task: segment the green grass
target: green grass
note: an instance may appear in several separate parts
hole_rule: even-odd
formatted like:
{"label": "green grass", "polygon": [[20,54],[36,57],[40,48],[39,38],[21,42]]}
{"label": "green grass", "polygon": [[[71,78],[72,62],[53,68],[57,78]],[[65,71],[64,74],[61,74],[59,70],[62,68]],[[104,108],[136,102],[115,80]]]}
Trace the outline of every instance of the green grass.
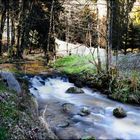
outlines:
{"label": "green grass", "polygon": [[0,81],[0,91],[4,92],[4,91],[8,90],[3,82]]}
{"label": "green grass", "polygon": [[90,55],[86,56],[82,56],[72,55],[71,56],[67,56],[59,59],[57,60],[56,61],[54,65],[54,69],[55,68],[63,72],[72,74],[77,73],[81,73],[79,72],[86,71],[91,72],[95,71],[95,67],[88,61],[92,59]]}
{"label": "green grass", "polygon": [[0,140],[3,140],[8,139],[9,135],[8,134],[8,126],[7,124],[15,125],[16,124],[19,117],[18,111],[18,107],[17,104],[15,104],[18,100],[18,99],[15,92],[11,90],[8,89],[2,81],[0,81],[0,98],[1,96],[0,105],[0,111],[1,109],[0,114]]}

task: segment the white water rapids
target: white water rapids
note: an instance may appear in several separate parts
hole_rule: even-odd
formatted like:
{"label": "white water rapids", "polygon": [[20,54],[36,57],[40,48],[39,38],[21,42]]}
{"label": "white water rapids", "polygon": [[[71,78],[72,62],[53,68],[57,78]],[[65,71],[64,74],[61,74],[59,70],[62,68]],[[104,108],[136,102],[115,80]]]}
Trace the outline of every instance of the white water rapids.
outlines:
{"label": "white water rapids", "polygon": [[[36,76],[32,78],[30,78],[30,81],[31,85],[30,90],[31,94],[33,94],[39,102],[49,102],[49,101],[54,99],[55,101],[62,102],[71,103],[78,107],[82,107],[84,106],[88,108],[91,112],[90,115],[86,116],[83,117],[77,114],[73,115],[71,118],[72,121],[75,122],[72,127],[75,127],[76,129],[81,131],[83,136],[86,135],[91,136],[89,135],[94,135],[96,138],[101,139],[114,139],[118,138],[123,139],[140,139],[140,107],[139,107],[128,105],[123,104],[106,98],[107,97],[97,92],[93,92],[91,89],[85,88],[83,88],[85,94],[68,94],[64,92],[70,87],[71,87],[75,86],[73,84],[68,82],[69,81],[65,78],[60,77],[54,78],[48,78],[44,80],[39,77],[40,76]],[[127,117],[122,119],[115,118],[112,114],[113,109],[117,107],[120,106],[124,108],[127,112]]]}

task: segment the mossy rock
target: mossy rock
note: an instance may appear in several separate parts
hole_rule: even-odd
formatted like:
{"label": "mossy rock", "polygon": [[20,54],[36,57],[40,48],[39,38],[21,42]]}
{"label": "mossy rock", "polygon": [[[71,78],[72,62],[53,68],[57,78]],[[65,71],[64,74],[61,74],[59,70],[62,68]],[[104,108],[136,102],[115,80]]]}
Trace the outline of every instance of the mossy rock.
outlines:
{"label": "mossy rock", "polygon": [[66,92],[66,93],[77,94],[81,94],[85,92],[80,88],[76,87],[71,87],[67,89]]}
{"label": "mossy rock", "polygon": [[96,138],[92,136],[85,136],[80,139],[82,140],[96,140]]}
{"label": "mossy rock", "polygon": [[115,108],[113,111],[113,115],[118,118],[123,118],[127,116],[127,114],[125,110],[121,107],[117,107],[119,108]]}

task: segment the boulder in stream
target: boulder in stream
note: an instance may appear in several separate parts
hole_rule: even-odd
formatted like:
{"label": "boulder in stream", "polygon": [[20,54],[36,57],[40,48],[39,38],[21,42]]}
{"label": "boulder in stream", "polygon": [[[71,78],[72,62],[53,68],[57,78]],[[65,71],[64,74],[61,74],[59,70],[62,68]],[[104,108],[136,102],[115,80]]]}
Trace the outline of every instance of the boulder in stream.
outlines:
{"label": "boulder in stream", "polygon": [[63,112],[71,114],[77,114],[78,111],[77,110],[76,106],[74,104],[70,103],[64,103],[62,106]]}
{"label": "boulder in stream", "polygon": [[119,108],[115,108],[113,111],[113,115],[118,118],[123,118],[127,116],[126,111],[121,107],[117,107]]}
{"label": "boulder in stream", "polygon": [[67,93],[80,94],[84,93],[84,92],[81,88],[75,87],[71,87],[67,89],[66,92]]}
{"label": "boulder in stream", "polygon": [[78,115],[83,116],[88,116],[90,114],[90,110],[86,107],[83,107],[80,112],[79,114],[78,112]]}

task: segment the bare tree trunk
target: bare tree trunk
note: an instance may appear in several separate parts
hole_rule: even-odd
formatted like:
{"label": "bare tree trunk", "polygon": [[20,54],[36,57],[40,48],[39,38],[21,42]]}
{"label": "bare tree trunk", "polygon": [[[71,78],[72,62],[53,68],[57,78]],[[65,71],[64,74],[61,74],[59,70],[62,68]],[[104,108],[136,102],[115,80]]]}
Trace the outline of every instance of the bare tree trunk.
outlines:
{"label": "bare tree trunk", "polygon": [[54,4],[54,0],[52,0],[51,10],[50,17],[50,22],[48,23],[50,23],[49,27],[49,31],[47,45],[47,53],[49,53],[50,47],[50,43],[51,33],[53,25],[52,26],[53,16]]}
{"label": "bare tree trunk", "polygon": [[[101,36],[99,32],[99,27],[100,23],[99,20],[100,20],[98,16],[97,19],[97,25],[98,35],[98,39],[97,52],[97,57],[98,63],[97,72],[100,73],[102,69],[101,66],[101,61],[99,52],[100,44],[101,41],[99,40],[101,39],[100,36]],[[98,8],[97,10],[97,16],[98,14]]]}
{"label": "bare tree trunk", "polygon": [[[126,32],[125,45],[125,56],[127,53],[128,42],[129,36],[128,34],[129,30],[128,32],[129,24],[129,13],[128,15],[129,11],[129,7],[127,6],[125,6],[125,11],[126,15],[125,19],[126,25]],[[127,5],[129,2],[129,0],[126,0]]]}
{"label": "bare tree trunk", "polygon": [[68,48],[69,40],[69,24],[67,19],[67,21],[66,34],[66,44],[67,42],[66,47],[66,51],[68,55],[69,46]]}
{"label": "bare tree trunk", "polygon": [[110,10],[109,3],[107,0],[107,18],[106,25],[107,23],[107,28],[106,33],[107,31],[106,35],[107,33],[107,40],[105,41],[107,41],[106,45],[107,43],[106,48],[106,72],[109,73],[109,31],[110,27],[109,29],[110,17]]}
{"label": "bare tree trunk", "polygon": [[19,3],[19,7],[21,10],[21,12],[19,14],[19,21],[18,26],[17,37],[18,35],[17,42],[17,57],[23,58],[22,57],[22,50],[21,46],[22,42],[21,43],[22,40],[23,35],[22,37],[22,35],[23,31],[22,33],[23,28],[22,30],[23,26],[22,28],[23,25],[24,11],[25,6],[24,8],[25,4],[24,6],[25,2],[24,0],[20,0]]}
{"label": "bare tree trunk", "polygon": [[108,1],[107,2],[107,23],[108,21],[107,26],[108,29],[107,30],[108,34],[107,41],[106,56],[107,54],[106,59],[106,69],[108,74],[110,72],[110,68],[112,64],[112,41],[113,27],[113,2],[114,1],[110,0]]}
{"label": "bare tree trunk", "polygon": [[110,31],[109,36],[109,70],[112,64],[112,45],[113,41],[112,43],[113,37],[112,39],[113,35],[112,37],[113,33],[113,22],[114,16],[113,18],[114,14],[113,16],[114,1],[110,0],[110,26],[109,24],[110,28],[109,33]]}
{"label": "bare tree trunk", "polygon": [[6,8],[4,8],[4,9],[1,16],[0,27],[0,57],[2,54],[2,39],[4,27],[6,16]]}
{"label": "bare tree trunk", "polygon": [[69,42],[70,32],[70,26],[69,28],[70,24],[69,26],[71,12],[70,7],[68,10],[68,14],[66,18],[66,39],[67,45],[66,43],[67,47],[66,49],[67,53],[68,55],[69,53],[69,45],[68,47]]}
{"label": "bare tree trunk", "polygon": [[14,19],[11,19],[11,44],[12,48],[15,43],[15,28]]}
{"label": "bare tree trunk", "polygon": [[[50,56],[50,41],[51,41],[51,38],[53,33],[52,32],[53,32],[53,25],[52,25],[53,24],[53,10],[54,10],[54,0],[52,0],[52,4],[51,3],[50,20],[49,20],[49,33],[48,33],[48,39],[47,39],[47,48],[45,47],[45,50],[44,53],[46,57],[46,61],[48,65],[51,56]],[[52,54],[51,55],[52,55]]]}
{"label": "bare tree trunk", "polygon": [[6,5],[7,11],[7,19],[6,17],[7,21],[7,46],[9,50],[10,40],[10,24],[9,11],[9,0],[7,0],[7,7]]}
{"label": "bare tree trunk", "polygon": [[18,25],[17,30],[17,57],[21,56],[20,55],[20,43],[21,33],[21,29],[20,25]]}

